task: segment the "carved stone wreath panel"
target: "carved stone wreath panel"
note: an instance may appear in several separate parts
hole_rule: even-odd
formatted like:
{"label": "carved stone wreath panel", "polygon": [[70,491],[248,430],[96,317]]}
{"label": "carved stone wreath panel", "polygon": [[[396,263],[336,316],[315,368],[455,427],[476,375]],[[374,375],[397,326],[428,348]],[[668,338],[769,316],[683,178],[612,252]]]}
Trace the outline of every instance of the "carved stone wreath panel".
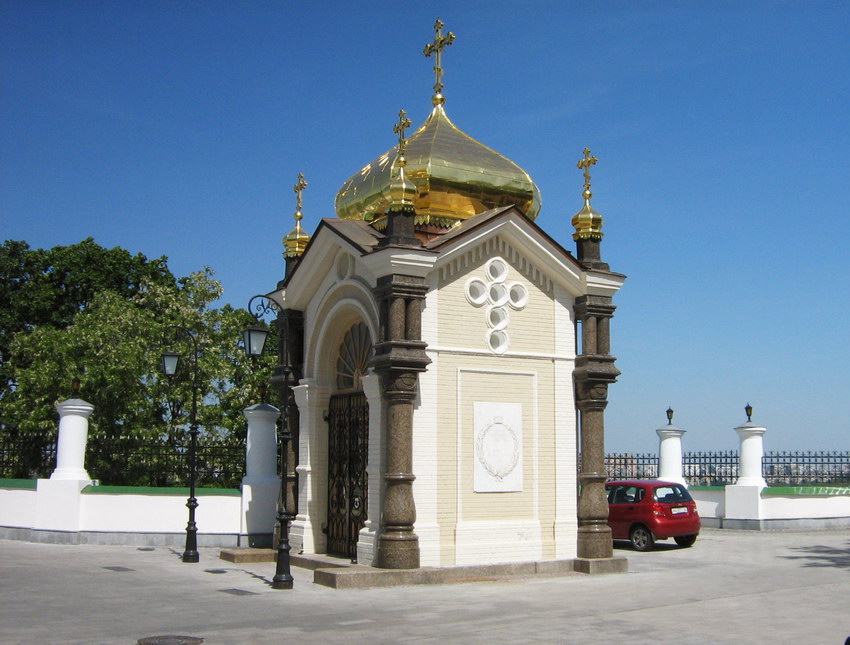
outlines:
{"label": "carved stone wreath panel", "polygon": [[474,491],[479,493],[496,492],[520,492],[523,488],[522,439],[523,435],[522,420],[522,405],[518,403],[474,402]]}

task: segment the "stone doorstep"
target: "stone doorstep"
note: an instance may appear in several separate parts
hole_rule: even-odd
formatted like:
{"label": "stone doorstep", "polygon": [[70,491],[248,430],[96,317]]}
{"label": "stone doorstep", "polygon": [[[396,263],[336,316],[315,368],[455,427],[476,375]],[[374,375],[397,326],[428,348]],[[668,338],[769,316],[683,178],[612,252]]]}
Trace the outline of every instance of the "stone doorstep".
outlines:
{"label": "stone doorstep", "polygon": [[[391,570],[350,563],[345,559],[320,554],[310,555],[290,555],[290,565],[314,570],[314,583],[337,589],[370,588],[427,584],[445,584],[505,580],[513,578],[537,576],[577,576],[628,572],[628,563],[625,557],[594,559],[559,560],[447,567],[425,567],[417,569]],[[239,548],[221,550],[220,558],[234,563],[275,562],[276,549]]]}
{"label": "stone doorstep", "polygon": [[[231,549],[221,549],[219,558],[223,560],[236,563],[276,562],[277,550],[270,548],[233,548]],[[350,564],[348,559],[320,554],[305,555],[301,554],[290,554],[290,564],[304,569],[315,570],[319,568],[331,568],[359,566]]]}

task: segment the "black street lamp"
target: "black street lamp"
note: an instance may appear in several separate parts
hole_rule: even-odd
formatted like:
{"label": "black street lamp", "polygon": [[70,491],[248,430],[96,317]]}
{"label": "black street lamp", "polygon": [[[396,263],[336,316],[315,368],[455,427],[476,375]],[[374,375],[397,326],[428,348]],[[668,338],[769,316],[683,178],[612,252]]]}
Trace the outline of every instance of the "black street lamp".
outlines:
{"label": "black street lamp", "polygon": [[[291,368],[288,360],[286,331],[281,324],[279,328],[283,345],[283,363],[282,370],[284,378],[280,435],[281,483],[280,497],[277,515],[278,535],[276,570],[272,583],[273,589],[292,589],[294,580],[291,574],[290,559],[289,525],[293,518],[287,506],[288,451],[292,436],[289,425],[289,405]],[[248,356],[255,360],[262,354],[269,331],[256,324],[243,332],[244,347]],[[256,295],[249,300],[248,309],[258,322],[265,315],[273,311],[280,313],[283,307],[267,296]]]}
{"label": "black street lamp", "polygon": [[[195,520],[195,509],[199,506],[195,494],[197,466],[197,439],[198,435],[197,412],[198,386],[198,347],[196,338],[188,329],[177,326],[168,328],[179,332],[189,338],[193,347],[192,356],[192,401],[190,421],[190,442],[189,455],[190,477],[190,494],[186,505],[189,510],[189,517],[186,532],[186,541],[182,561],[188,563],[199,563],[199,554],[197,548],[197,526]],[[172,381],[178,370],[180,355],[174,352],[168,351],[162,354],[162,365],[164,374]]]}

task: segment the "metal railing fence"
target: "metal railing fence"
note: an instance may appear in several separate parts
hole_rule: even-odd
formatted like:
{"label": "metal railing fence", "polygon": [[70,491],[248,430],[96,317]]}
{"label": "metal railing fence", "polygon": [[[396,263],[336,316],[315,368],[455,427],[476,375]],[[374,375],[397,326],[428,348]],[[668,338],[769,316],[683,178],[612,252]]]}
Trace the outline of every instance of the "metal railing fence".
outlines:
{"label": "metal railing fence", "polygon": [[[105,485],[150,486],[188,486],[189,478],[188,439],[174,443],[143,441],[131,438],[119,437],[89,441],[87,446],[85,467],[90,476]],[[48,478],[56,467],[56,439],[22,435],[13,437],[0,438],[0,478]],[[200,437],[197,451],[197,487],[238,488],[245,473],[245,446],[243,442],[211,441]]]}
{"label": "metal railing fence", "polygon": [[786,484],[790,485],[850,483],[850,451],[811,451],[809,452],[767,452],[762,461],[763,476],[769,484]]}
{"label": "metal railing fence", "polygon": [[[791,452],[769,451],[763,456],[762,465],[763,476],[769,485],[850,484],[850,451],[797,451]],[[738,479],[739,459],[737,450],[719,451],[683,452],[683,475],[690,486],[715,486],[732,484]],[[657,478],[659,458],[655,453],[609,453],[605,459],[606,473],[609,479],[646,479]]]}
{"label": "metal railing fence", "polygon": [[[91,477],[106,485],[169,486],[188,486],[188,441],[179,440],[174,444],[118,437],[114,438],[90,440],[87,447],[86,468]],[[850,451],[768,451],[763,458],[763,476],[769,485],[850,484]],[[0,478],[47,478],[56,467],[56,438],[37,435],[0,436]],[[245,443],[200,437],[197,455],[198,475],[196,484],[200,487],[238,488],[245,473]],[[737,450],[721,451],[687,452],[683,454],[683,474],[690,485],[724,485],[734,483],[738,476],[739,459]],[[606,473],[609,479],[648,479],[658,477],[658,456],[653,453],[609,453],[605,458]]]}

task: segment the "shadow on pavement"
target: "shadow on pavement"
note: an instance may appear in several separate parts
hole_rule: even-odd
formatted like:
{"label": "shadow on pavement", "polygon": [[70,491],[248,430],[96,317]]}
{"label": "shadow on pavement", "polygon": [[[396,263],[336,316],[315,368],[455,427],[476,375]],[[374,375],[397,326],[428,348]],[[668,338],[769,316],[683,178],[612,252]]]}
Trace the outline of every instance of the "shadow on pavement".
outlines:
{"label": "shadow on pavement", "polygon": [[830,567],[850,569],[850,541],[845,549],[821,545],[816,545],[801,547],[792,547],[791,550],[800,553],[800,555],[782,556],[784,559],[795,560],[808,560],[802,565],[806,567]]}
{"label": "shadow on pavement", "polygon": [[[654,544],[652,551],[664,551],[679,550],[690,547],[682,547],[673,542],[661,542],[659,541]],[[630,551],[636,551],[628,540],[618,540],[616,539],[612,541],[614,549],[618,549]]]}

